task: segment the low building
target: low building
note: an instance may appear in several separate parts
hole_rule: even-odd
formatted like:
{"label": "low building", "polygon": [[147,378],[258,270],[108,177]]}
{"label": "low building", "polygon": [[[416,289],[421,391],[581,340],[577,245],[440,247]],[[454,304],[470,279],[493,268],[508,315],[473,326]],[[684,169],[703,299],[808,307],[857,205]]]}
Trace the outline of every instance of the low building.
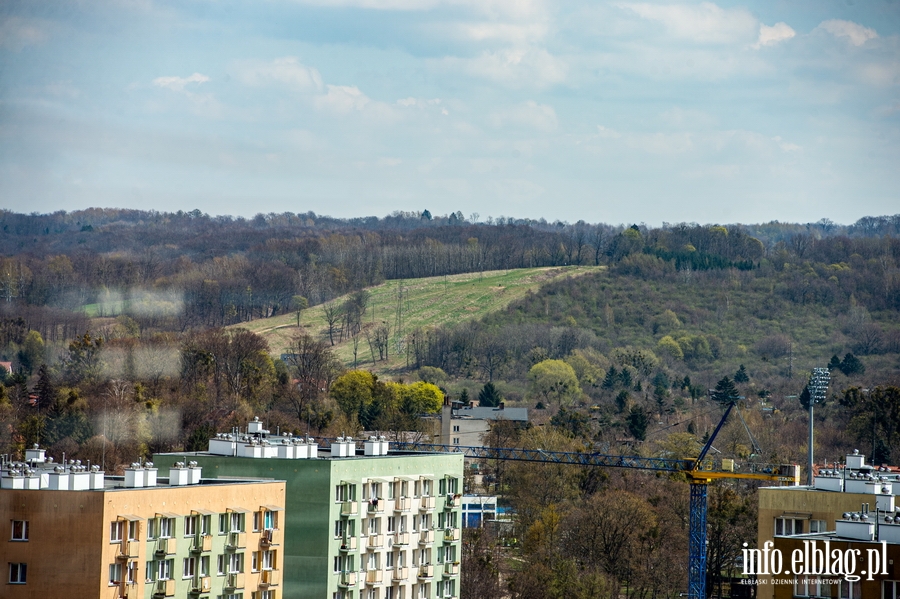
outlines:
{"label": "low building", "polygon": [[485,522],[496,520],[498,511],[497,504],[497,496],[479,495],[464,495],[462,498],[462,518],[463,526],[467,528],[479,528],[483,526]]}
{"label": "low building", "polygon": [[196,461],[207,473],[224,478],[269,476],[286,480],[285,557],[284,597],[310,599],[428,599],[459,596],[463,454],[393,452],[384,438],[370,438],[359,444],[351,438],[339,438],[324,452],[315,440],[287,435],[271,435],[257,419],[243,433],[218,435],[210,441],[209,451],[185,454],[164,454],[156,459]]}
{"label": "low building", "polygon": [[507,420],[523,427],[527,425],[529,417],[527,408],[506,408],[503,402],[497,407],[482,407],[464,406],[456,402],[446,402],[442,409],[439,422],[439,431],[435,431],[433,438],[435,444],[477,447],[483,446],[483,436],[490,430],[492,423],[502,420]]}
{"label": "low building", "polygon": [[4,464],[0,481],[0,512],[10,521],[8,542],[0,543],[0,563],[6,564],[7,578],[0,594],[8,599],[45,597],[159,599],[166,597],[281,599],[284,539],[281,524],[285,498],[285,482],[270,480],[213,480],[201,478],[201,467],[190,463],[172,464],[163,478],[152,463],[133,464],[122,477],[107,476],[96,467],[89,468],[77,462],[57,465],[38,448],[27,451],[26,462]]}
{"label": "low building", "polygon": [[[894,486],[900,482],[896,469],[884,466],[876,467],[865,464],[865,457],[855,452],[847,456],[843,465],[822,466],[816,469],[813,486],[765,487],[759,489],[758,529],[757,547],[761,548],[780,537],[796,537],[833,532],[845,514],[857,512],[876,512],[889,513],[895,510]],[[776,586],[769,575],[760,575],[757,593],[758,599],[772,599]]]}

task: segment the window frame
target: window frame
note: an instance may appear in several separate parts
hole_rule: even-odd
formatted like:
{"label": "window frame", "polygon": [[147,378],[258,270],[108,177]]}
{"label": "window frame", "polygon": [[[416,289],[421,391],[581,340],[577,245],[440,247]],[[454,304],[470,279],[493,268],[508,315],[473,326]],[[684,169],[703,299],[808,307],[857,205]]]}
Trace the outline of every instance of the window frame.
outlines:
{"label": "window frame", "polygon": [[9,562],[8,579],[8,584],[13,584],[22,585],[27,584],[27,563],[23,562]]}
{"label": "window frame", "polygon": [[[11,520],[11,534],[10,541],[17,542],[25,542],[29,541],[29,520]],[[17,537],[17,525],[20,530]]]}

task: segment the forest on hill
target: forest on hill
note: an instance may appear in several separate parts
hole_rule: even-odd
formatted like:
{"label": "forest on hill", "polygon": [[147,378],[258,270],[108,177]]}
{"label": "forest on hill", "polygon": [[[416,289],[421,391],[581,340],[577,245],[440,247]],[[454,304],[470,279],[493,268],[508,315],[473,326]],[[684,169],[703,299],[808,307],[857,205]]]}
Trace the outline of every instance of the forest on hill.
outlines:
{"label": "forest on hill", "polygon": [[[500,423],[488,442],[549,450],[623,452],[645,455],[694,455],[722,413],[714,398],[738,399],[746,426],[732,420],[715,443],[723,455],[774,462],[802,462],[806,453],[806,382],[813,367],[828,366],[833,380],[825,403],[816,408],[816,455],[831,461],[857,447],[877,463],[900,463],[900,216],[868,217],[848,226],[830,222],[735,225],[665,224],[659,227],[553,222],[418,212],[357,219],[336,219],[310,214],[259,215],[251,220],[198,213],[94,209],[44,215],[0,212],[0,453],[21,457],[24,448],[40,442],[51,454],[102,463],[110,471],[155,452],[204,449],[209,436],[260,415],[270,428],[328,436],[365,430],[428,432],[422,413],[434,411],[443,399],[529,407],[533,426],[521,431]],[[519,514],[514,571],[495,544],[475,540],[467,545],[479,567],[466,568],[464,584],[491,597],[503,568],[505,589],[515,597],[604,597],[623,586],[631,596],[670,596],[683,586],[687,489],[680,479],[548,466],[484,464],[488,489],[466,477],[469,490],[499,490]],[[710,561],[712,576],[725,573],[754,527],[754,483],[728,483],[712,488]],[[411,305],[412,297],[446,300],[453,294],[500,293],[532,275],[515,269],[547,269],[552,273],[486,313],[457,304],[439,319]],[[635,524],[603,551],[578,546],[577,530],[606,528],[626,517]]]}

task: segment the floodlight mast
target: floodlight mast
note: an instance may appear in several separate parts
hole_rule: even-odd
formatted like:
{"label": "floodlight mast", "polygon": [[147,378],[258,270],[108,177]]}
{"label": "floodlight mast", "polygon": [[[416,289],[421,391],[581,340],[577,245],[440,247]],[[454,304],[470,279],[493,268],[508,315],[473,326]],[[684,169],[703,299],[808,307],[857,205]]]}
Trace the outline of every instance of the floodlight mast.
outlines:
{"label": "floodlight mast", "polygon": [[809,428],[808,451],[808,461],[807,484],[811,487],[814,483],[813,475],[814,457],[814,404],[820,402],[824,402],[830,381],[830,372],[827,368],[815,367],[808,383],[809,397]]}

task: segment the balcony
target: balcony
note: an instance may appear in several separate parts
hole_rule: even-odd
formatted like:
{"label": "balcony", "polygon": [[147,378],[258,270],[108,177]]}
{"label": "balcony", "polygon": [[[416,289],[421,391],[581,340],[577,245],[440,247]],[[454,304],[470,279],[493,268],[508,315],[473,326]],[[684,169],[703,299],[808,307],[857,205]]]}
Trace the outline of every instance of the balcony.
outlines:
{"label": "balcony", "polygon": [[380,499],[367,501],[367,512],[371,514],[376,514],[384,512],[384,501]]}
{"label": "balcony", "polygon": [[125,560],[137,558],[139,549],[140,541],[127,541],[123,540],[120,545],[119,551],[117,554],[117,558],[121,560]]}
{"label": "balcony", "polygon": [[208,576],[194,576],[191,582],[190,593],[195,594],[211,592],[211,578]]}
{"label": "balcony", "polygon": [[260,579],[259,586],[264,586],[269,587],[278,585],[280,582],[280,570],[263,570],[260,575]]}
{"label": "balcony", "polygon": [[395,512],[409,512],[411,508],[412,503],[412,499],[409,497],[400,497],[395,500],[395,504],[394,509]]}
{"label": "balcony", "polygon": [[282,531],[278,529],[267,529],[262,531],[260,541],[260,545],[265,548],[281,545],[282,541]]}
{"label": "balcony", "polygon": [[455,508],[459,506],[461,498],[458,495],[448,494],[445,501],[444,507],[447,511]]}
{"label": "balcony", "polygon": [[435,497],[431,496],[421,497],[421,510],[430,511],[435,509],[436,501]]}
{"label": "balcony", "polygon": [[426,564],[419,566],[418,571],[417,578],[421,580],[425,580],[433,578],[434,574],[434,569],[433,565],[429,564]]}
{"label": "balcony", "polygon": [[392,581],[406,581],[409,575],[407,567],[398,567],[393,570],[392,575]]}
{"label": "balcony", "polygon": [[238,549],[246,548],[246,533],[234,531],[236,532],[229,532],[226,541],[226,549],[232,551]]}
{"label": "balcony", "polygon": [[459,574],[459,562],[449,562],[444,565],[444,576],[454,576]]}
{"label": "balcony", "polygon": [[383,570],[378,569],[376,570],[368,570],[366,573],[366,585],[372,585],[381,584],[383,581]]}
{"label": "balcony", "polygon": [[344,501],[341,505],[341,515],[346,516],[357,515],[359,510],[359,506],[357,501]]}
{"label": "balcony", "polygon": [[244,588],[245,584],[244,579],[244,573],[234,572],[226,575],[224,587],[227,589],[239,589]]}
{"label": "balcony", "polygon": [[406,532],[399,532],[392,535],[393,545],[409,545],[410,541],[410,533]]}
{"label": "balcony", "polygon": [[460,540],[460,529],[456,528],[448,528],[444,530],[444,542],[454,542]]}
{"label": "balcony", "polygon": [[211,551],[212,543],[212,535],[196,535],[192,540],[190,551],[193,553],[202,553]]}
{"label": "balcony", "polygon": [[344,588],[350,588],[356,586],[357,582],[357,573],[354,571],[341,572],[339,583],[339,587]]}
{"label": "balcony", "polygon": [[177,539],[170,537],[156,539],[155,553],[159,556],[176,554],[177,550]]}
{"label": "balcony", "polygon": [[428,545],[434,543],[434,530],[429,529],[420,531],[418,543],[421,545]]}
{"label": "balcony", "polygon": [[157,598],[174,596],[175,592],[175,579],[168,579],[166,580],[158,580],[153,583],[153,596]]}
{"label": "balcony", "polygon": [[357,549],[357,536],[346,536],[341,539],[340,551],[344,552],[353,551]]}
{"label": "balcony", "polygon": [[373,535],[369,535],[367,543],[367,548],[379,548],[384,546],[384,535],[378,534]]}

